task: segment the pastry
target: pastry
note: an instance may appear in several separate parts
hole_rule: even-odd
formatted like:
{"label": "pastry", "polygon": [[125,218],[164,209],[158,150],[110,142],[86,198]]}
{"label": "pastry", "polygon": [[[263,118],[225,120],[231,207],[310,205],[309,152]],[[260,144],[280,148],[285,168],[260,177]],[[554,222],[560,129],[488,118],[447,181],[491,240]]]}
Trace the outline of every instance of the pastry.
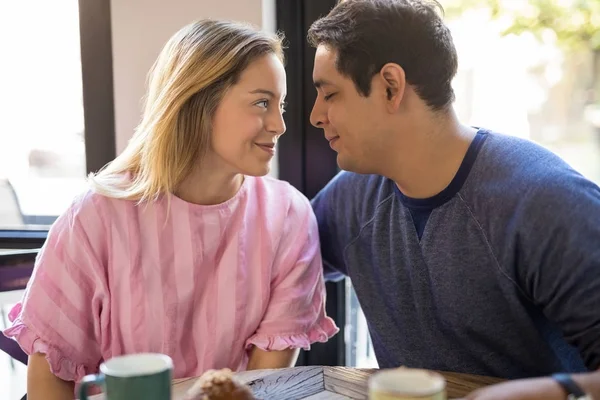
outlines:
{"label": "pastry", "polygon": [[184,400],[255,400],[250,388],[234,378],[232,371],[228,369],[222,369],[220,370],[208,370],[198,379],[185,395]]}

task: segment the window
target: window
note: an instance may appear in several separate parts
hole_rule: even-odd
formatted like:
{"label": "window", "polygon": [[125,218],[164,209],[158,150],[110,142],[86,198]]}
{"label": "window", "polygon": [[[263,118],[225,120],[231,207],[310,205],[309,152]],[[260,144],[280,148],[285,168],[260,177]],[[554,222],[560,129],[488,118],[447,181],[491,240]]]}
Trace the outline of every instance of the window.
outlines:
{"label": "window", "polygon": [[0,64],[0,173],[0,247],[36,247],[42,244],[48,228],[69,205],[74,197],[85,189],[87,172],[97,170],[114,157],[114,126],[112,90],[112,65],[110,41],[110,19],[108,5],[82,3],[80,10],[77,0],[50,2],[39,0],[27,0],[15,2],[0,1],[0,47],[6,61]]}
{"label": "window", "polygon": [[368,368],[378,368],[378,364],[370,336],[366,319],[358,301],[356,294],[352,286],[350,279],[345,279],[346,291],[346,323],[345,330],[346,334],[345,343],[345,353],[346,365],[351,367]]}
{"label": "window", "polygon": [[[96,171],[115,156],[111,35],[109,2],[68,0],[56,1],[32,0],[0,1],[0,135],[0,254],[8,249],[41,247],[45,240],[49,226],[69,205],[73,197],[84,189],[86,172]],[[11,398],[20,398],[26,389],[25,368],[0,350],[0,376],[9,378],[9,386],[3,391]],[[0,331],[9,323],[6,316],[9,305],[17,301],[22,294],[14,292],[0,292]]]}
{"label": "window", "polygon": [[[463,121],[475,126],[483,126],[504,133],[532,140],[554,152],[590,180],[600,184],[600,40],[594,40],[593,32],[600,32],[600,11],[598,0],[586,2],[551,0],[540,2],[498,2],[495,11],[490,1],[445,0],[448,21],[458,52],[459,70],[453,84],[456,94],[455,108]],[[587,5],[579,8],[579,3]]]}
{"label": "window", "polygon": [[81,79],[78,6],[76,1],[51,2],[39,0],[0,3],[0,13],[5,19],[0,25],[0,46],[5,52],[6,58],[15,61],[0,63],[0,102],[3,116],[0,128],[0,179],[2,228],[20,228],[24,225],[49,225],[68,205],[76,193],[81,191],[85,181],[85,160],[83,110]]}

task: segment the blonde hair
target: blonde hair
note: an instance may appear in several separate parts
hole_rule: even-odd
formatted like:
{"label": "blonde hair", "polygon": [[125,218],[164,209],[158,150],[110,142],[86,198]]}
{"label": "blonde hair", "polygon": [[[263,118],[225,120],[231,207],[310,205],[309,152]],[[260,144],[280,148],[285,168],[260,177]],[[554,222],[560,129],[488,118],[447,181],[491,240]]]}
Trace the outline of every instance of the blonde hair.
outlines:
{"label": "blonde hair", "polygon": [[88,181],[95,192],[113,198],[133,200],[141,202],[155,199],[164,193],[172,193],[191,171],[209,147],[212,118],[225,92],[236,83],[244,69],[253,61],[266,54],[275,54],[283,63],[282,37],[260,31],[249,25],[228,21],[200,20],[182,28],[165,45],[149,73],[147,92],[142,120],[124,151],[98,173],[89,175]]}

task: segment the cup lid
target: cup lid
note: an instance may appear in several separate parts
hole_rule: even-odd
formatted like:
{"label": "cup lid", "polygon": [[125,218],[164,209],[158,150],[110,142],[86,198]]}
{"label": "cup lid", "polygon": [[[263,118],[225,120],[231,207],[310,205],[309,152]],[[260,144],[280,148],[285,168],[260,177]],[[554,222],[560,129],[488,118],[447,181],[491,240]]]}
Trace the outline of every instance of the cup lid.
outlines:
{"label": "cup lid", "polygon": [[155,353],[137,353],[114,357],[101,364],[100,370],[104,375],[118,377],[127,377],[153,375],[164,371],[173,369],[173,362],[171,358],[165,354]]}
{"label": "cup lid", "polygon": [[430,396],[442,392],[446,386],[446,381],[442,375],[433,371],[422,369],[416,369],[401,367],[400,368],[388,369],[375,373],[369,380],[369,390],[419,397],[420,396]]}

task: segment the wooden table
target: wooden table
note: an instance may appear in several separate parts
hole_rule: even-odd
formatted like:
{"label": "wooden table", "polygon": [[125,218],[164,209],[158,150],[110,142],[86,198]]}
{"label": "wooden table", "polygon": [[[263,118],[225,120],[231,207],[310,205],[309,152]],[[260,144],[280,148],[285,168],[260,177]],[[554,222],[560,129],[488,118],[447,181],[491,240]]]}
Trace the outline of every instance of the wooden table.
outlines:
{"label": "wooden table", "polygon": [[[360,369],[340,367],[297,367],[277,370],[262,370],[241,372],[236,374],[239,379],[250,387],[258,399],[265,400],[291,400],[296,399],[319,400],[368,399],[368,380],[371,374],[377,371],[376,369]],[[447,393],[449,399],[460,398],[478,388],[500,382],[500,379],[488,377],[446,372],[440,372],[445,378],[447,382]],[[195,382],[197,378],[189,378],[175,381],[173,387],[173,400],[181,400],[186,392]]]}

